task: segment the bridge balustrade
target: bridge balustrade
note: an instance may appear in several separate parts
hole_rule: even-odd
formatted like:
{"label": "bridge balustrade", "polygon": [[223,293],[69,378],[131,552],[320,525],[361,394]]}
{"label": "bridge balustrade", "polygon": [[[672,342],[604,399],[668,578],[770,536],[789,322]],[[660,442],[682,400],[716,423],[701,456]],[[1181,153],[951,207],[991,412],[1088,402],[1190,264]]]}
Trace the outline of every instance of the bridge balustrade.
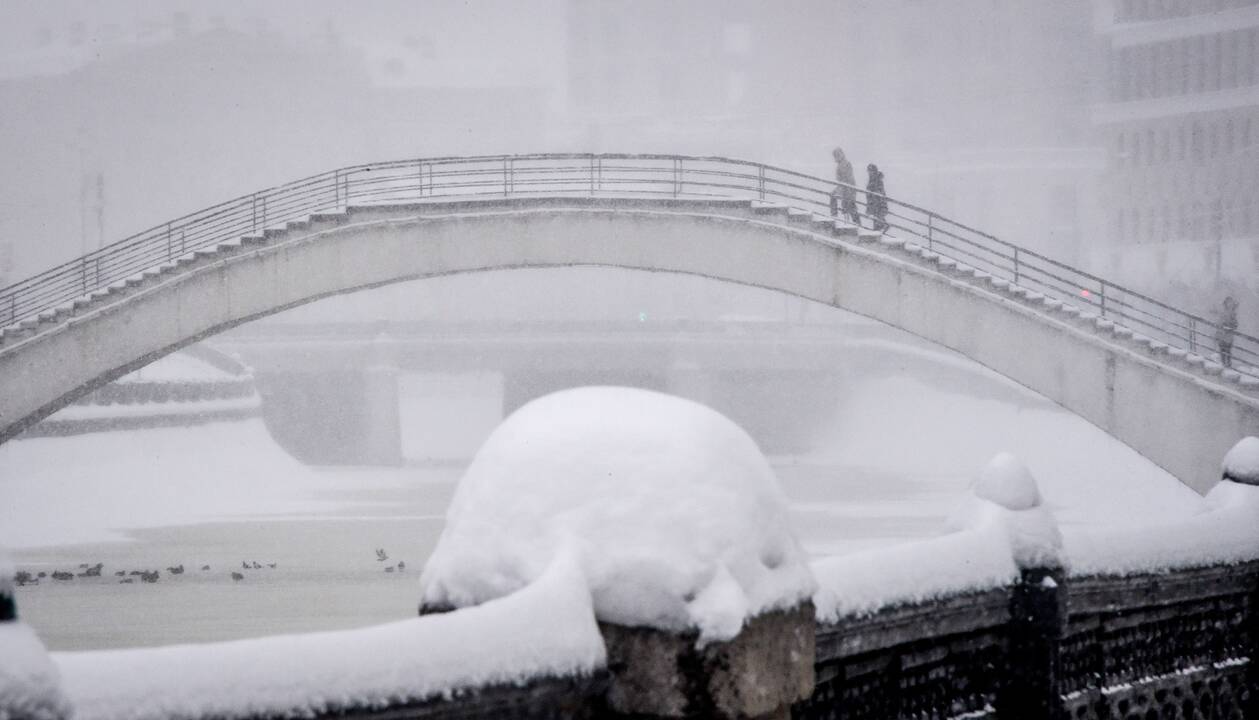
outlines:
{"label": "bridge balustrade", "polygon": [[[835,182],[760,163],[726,158],[673,155],[587,154],[537,154],[427,158],[348,166],[236,198],[143,231],[0,290],[0,326],[9,326],[33,319],[183,257],[327,213],[341,213],[351,206],[407,204],[461,198],[525,198],[547,196],[744,199],[764,201],[815,214],[828,214]],[[909,203],[881,196],[887,202],[886,231],[917,246],[925,256],[941,256],[1055,301],[1079,307],[1084,314],[1121,325],[1142,336],[1182,352],[1211,357],[1220,329],[1216,323]],[[1259,339],[1235,332],[1233,349],[1234,369],[1259,379]],[[870,192],[855,187],[862,220],[869,220]]]}

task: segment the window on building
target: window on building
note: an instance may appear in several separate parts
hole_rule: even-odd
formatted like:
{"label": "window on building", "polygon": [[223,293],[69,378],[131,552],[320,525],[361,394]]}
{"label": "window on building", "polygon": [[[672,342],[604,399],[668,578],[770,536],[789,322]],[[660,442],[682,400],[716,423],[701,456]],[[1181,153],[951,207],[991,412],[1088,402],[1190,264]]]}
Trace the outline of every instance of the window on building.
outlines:
{"label": "window on building", "polygon": [[1256,47],[1259,42],[1259,28],[1252,28],[1244,34],[1240,42],[1239,55],[1239,84],[1243,86],[1249,86],[1255,83],[1255,63],[1259,62],[1259,58],[1256,54]]}
{"label": "window on building", "polygon": [[1237,86],[1237,80],[1236,63],[1239,45],[1238,41],[1240,32],[1229,32],[1223,35],[1222,68],[1222,78],[1221,85],[1225,88],[1233,88]]}
{"label": "window on building", "polygon": [[1205,55],[1206,75],[1204,89],[1211,91],[1219,89],[1220,72],[1221,64],[1220,37],[1216,35],[1209,35],[1205,41]]}
{"label": "window on building", "polygon": [[1205,89],[1206,81],[1206,44],[1204,36],[1198,36],[1191,41],[1190,48],[1192,71],[1189,93],[1199,93]]}

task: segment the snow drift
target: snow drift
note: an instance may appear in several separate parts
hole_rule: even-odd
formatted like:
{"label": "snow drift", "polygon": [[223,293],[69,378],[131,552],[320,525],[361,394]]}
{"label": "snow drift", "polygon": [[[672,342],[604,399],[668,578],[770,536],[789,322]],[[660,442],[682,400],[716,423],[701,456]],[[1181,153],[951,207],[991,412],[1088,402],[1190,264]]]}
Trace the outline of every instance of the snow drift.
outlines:
{"label": "snow drift", "polygon": [[578,552],[599,620],[671,631],[699,630],[699,644],[733,638],[747,619],[767,611],[795,606],[812,595],[815,584],[801,548],[788,527],[785,501],[770,466],[748,434],[717,412],[688,400],[636,388],[592,387],[562,391],[530,402],[503,422],[486,441],[461,479],[447,516],[447,526],[421,578],[425,605],[462,607],[486,602],[528,584],[566,547]]}

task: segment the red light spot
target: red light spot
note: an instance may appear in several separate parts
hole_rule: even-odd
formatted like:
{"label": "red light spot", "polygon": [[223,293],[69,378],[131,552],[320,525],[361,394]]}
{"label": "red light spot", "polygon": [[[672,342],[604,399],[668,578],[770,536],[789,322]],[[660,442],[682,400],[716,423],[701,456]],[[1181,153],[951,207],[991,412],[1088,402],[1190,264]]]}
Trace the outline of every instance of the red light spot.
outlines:
{"label": "red light spot", "polygon": [[1089,291],[1086,289],[1082,289],[1080,293],[1081,297],[1087,298],[1091,295]]}

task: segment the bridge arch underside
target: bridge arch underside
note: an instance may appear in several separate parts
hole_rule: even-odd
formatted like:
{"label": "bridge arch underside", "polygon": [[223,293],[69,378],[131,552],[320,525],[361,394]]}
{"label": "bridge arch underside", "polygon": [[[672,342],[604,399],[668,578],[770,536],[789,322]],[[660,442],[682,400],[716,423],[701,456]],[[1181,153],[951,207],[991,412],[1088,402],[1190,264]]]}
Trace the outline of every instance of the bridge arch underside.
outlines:
{"label": "bridge arch underside", "polygon": [[516,209],[438,216],[372,210],[368,219],[320,231],[287,233],[283,240],[191,266],[0,352],[0,441],[10,438],[87,391],[182,346],[250,320],[328,296],[401,281],[459,273],[516,268],[599,266],[681,273],[776,290],[868,316],[954,350],[1064,406],[1121,440],[1201,493],[1218,480],[1221,457],[1242,435],[1259,434],[1259,404],[1008,298],[915,264],[803,230],[745,218],[637,209]]}

